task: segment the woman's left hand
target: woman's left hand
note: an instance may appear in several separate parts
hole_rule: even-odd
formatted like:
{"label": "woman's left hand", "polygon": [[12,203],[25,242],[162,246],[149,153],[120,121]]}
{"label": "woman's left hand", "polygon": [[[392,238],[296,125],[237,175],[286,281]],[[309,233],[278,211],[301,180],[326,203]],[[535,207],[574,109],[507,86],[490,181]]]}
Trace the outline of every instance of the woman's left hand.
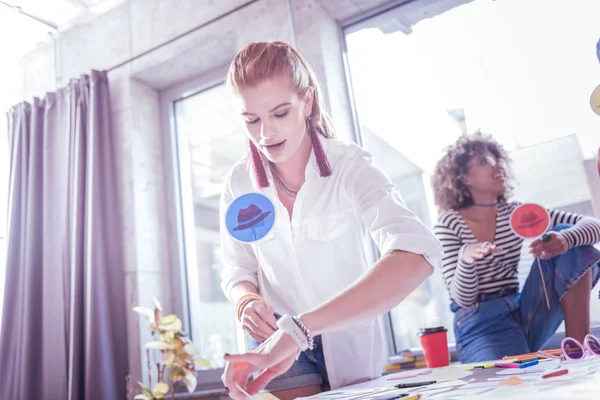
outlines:
{"label": "woman's left hand", "polygon": [[[224,359],[227,363],[222,379],[223,383],[229,390],[229,396],[233,399],[245,399],[248,397],[238,388],[240,387],[250,395],[254,395],[264,388],[270,381],[287,371],[293,364],[299,349],[295,341],[287,334],[279,329],[252,352],[238,355],[225,355]],[[248,384],[248,380],[251,375],[258,371],[262,372]]]}
{"label": "woman's left hand", "polygon": [[540,238],[533,241],[530,246],[530,253],[534,255],[534,257],[544,259],[549,259],[566,252],[570,249],[567,241],[565,237],[559,232],[548,232],[547,235],[550,236],[550,240],[546,242],[542,242]]}

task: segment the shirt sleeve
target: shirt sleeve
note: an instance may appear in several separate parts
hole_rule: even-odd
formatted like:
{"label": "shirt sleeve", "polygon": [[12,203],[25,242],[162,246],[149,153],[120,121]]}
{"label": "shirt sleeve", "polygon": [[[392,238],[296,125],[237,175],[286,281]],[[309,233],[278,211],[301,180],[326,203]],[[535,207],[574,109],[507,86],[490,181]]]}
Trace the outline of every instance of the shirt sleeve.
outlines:
{"label": "shirt sleeve", "polygon": [[549,211],[552,227],[561,224],[570,224],[574,226],[563,230],[561,232],[569,244],[569,248],[577,247],[587,245],[592,245],[600,242],[600,222],[598,219],[564,211],[553,209],[547,210]]}
{"label": "shirt sleeve", "polygon": [[374,164],[372,156],[365,150],[359,149],[358,153],[349,163],[345,180],[347,184],[347,191],[358,213],[365,224],[376,244],[382,256],[396,250],[400,250],[423,255],[428,262],[435,268],[439,267],[442,255],[440,244],[433,234],[405,204],[400,194],[388,176],[378,167]]}
{"label": "shirt sleeve", "polygon": [[250,245],[238,241],[231,236],[227,229],[225,219],[227,210],[229,206],[235,199],[230,186],[228,177],[225,183],[220,202],[220,237],[222,258],[224,266],[221,275],[221,288],[231,302],[231,291],[234,286],[243,281],[248,281],[258,287],[258,263],[253,250]]}
{"label": "shirt sleeve", "polygon": [[477,272],[474,264],[468,264],[460,260],[458,256],[461,248],[466,245],[461,242],[455,228],[458,223],[451,215],[443,214],[434,227],[434,233],[440,241],[443,249],[442,268],[442,275],[451,298],[458,304],[463,307],[467,307],[475,303],[479,290],[479,282]]}

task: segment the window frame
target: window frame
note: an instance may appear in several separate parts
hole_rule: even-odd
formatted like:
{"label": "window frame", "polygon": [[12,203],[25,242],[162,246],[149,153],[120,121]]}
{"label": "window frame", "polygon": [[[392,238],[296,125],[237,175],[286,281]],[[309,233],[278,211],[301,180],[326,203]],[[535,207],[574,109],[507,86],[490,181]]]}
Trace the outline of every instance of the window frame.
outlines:
{"label": "window frame", "polygon": [[[203,74],[159,91],[159,107],[162,148],[164,149],[163,156],[165,191],[165,200],[167,219],[170,277],[171,305],[174,313],[181,316],[184,331],[193,339],[190,322],[191,314],[189,303],[189,292],[187,274],[188,270],[186,261],[188,256],[185,244],[185,224],[194,222],[193,218],[186,219],[183,200],[182,170],[186,167],[181,165],[179,150],[182,145],[176,123],[176,103],[203,92],[219,86],[225,83],[228,64],[213,69]],[[195,392],[227,390],[223,387],[221,379],[224,368],[197,371],[198,385]]]}
{"label": "window frame", "polygon": [[[340,40],[351,110],[353,117],[356,142],[361,146],[363,141],[363,134],[360,128],[359,117],[355,101],[348,55],[347,34],[359,30],[365,26],[380,27],[382,23],[377,23],[377,18],[381,17],[390,12],[396,15],[403,15],[408,10],[414,11],[420,8],[429,8],[426,17],[430,18],[448,11],[456,7],[473,2],[475,0],[397,0],[373,10],[340,22],[338,28]],[[403,362],[402,352],[407,350],[417,356],[422,355],[422,347],[407,349],[398,347],[395,338],[392,321],[391,310],[383,316],[386,337],[389,351],[388,358],[390,363]],[[557,346],[564,335],[564,331],[557,330],[548,343]],[[455,343],[449,343],[449,349],[453,360],[457,359]],[[600,324],[592,324],[591,331],[596,335],[600,334]],[[592,299],[597,294],[600,302],[600,289],[592,291]],[[379,255],[378,250],[374,254]],[[381,21],[386,20],[382,17]]]}
{"label": "window frame", "polygon": [[[438,15],[456,7],[472,2],[474,0],[397,0],[385,5],[339,23],[338,28],[347,86],[354,126],[355,140],[359,145],[363,146],[363,133],[360,127],[358,111],[356,105],[352,80],[351,67],[349,63],[347,35],[354,31],[362,29],[364,25],[373,26],[382,26],[378,19],[383,21],[386,14],[404,15],[409,10],[413,10],[428,8],[430,13],[424,14],[424,18]],[[391,309],[381,317],[388,350],[388,362],[393,363],[403,362],[402,352],[409,351],[414,355],[422,355],[422,348],[403,348],[396,342],[392,319]],[[456,359],[455,343],[448,343],[452,359]],[[379,260],[380,253],[373,243],[374,254],[377,258],[372,262]],[[403,24],[399,21],[399,27]]]}

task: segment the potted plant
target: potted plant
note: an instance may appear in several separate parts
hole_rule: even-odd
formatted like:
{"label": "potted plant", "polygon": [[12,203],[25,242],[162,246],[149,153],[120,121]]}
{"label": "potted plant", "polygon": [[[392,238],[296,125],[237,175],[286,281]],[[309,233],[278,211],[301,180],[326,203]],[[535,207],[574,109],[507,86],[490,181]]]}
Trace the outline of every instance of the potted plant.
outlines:
{"label": "potted plant", "polygon": [[[148,387],[139,381],[142,392],[132,399],[137,400],[149,400],[164,399],[170,394],[173,399],[177,382],[183,382],[190,393],[195,390],[197,383],[195,368],[197,364],[205,368],[210,368],[208,362],[198,357],[198,353],[192,342],[182,330],[182,321],[176,315],[172,314],[163,317],[162,307],[157,299],[153,299],[155,304],[154,310],[144,307],[134,307],[133,310],[144,317],[149,323],[149,330],[154,340],[149,341],[145,344],[148,373]],[[159,357],[154,357],[157,375],[157,383],[152,387],[151,367],[153,354]],[[127,376],[127,390],[128,400],[132,397],[131,376]],[[165,381],[165,373],[168,373],[168,379]],[[171,383],[170,387],[167,381]]]}

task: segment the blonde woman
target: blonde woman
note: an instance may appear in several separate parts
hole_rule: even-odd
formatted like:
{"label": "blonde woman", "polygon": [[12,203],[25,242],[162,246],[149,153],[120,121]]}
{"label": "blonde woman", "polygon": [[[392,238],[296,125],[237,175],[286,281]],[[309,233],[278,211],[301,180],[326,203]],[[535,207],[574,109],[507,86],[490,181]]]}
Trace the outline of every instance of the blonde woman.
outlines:
{"label": "blonde woman", "polygon": [[[249,43],[235,58],[228,73],[227,81],[249,139],[250,154],[233,167],[226,179],[221,203],[222,245],[225,267],[222,277],[222,288],[234,304],[245,331],[260,344],[253,352],[240,355],[226,355],[227,365],[223,380],[233,399],[246,398],[242,390],[252,394],[266,388],[281,399],[296,398],[380,376],[384,365],[383,341],[376,318],[394,307],[423,282],[441,262],[441,246],[434,236],[406,206],[388,176],[375,165],[370,154],[358,146],[333,139],[333,130],[315,74],[296,50],[282,42]],[[379,261],[369,266],[366,244],[369,237],[374,240],[381,254]],[[243,201],[253,196],[257,200],[251,204]]]}

